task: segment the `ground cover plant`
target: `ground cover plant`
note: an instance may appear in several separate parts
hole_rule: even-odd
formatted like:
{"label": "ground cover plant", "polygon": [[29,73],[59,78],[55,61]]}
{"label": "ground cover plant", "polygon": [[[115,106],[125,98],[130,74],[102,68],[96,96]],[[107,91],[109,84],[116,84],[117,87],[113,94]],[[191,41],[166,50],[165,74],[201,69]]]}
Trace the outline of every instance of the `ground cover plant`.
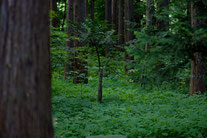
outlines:
{"label": "ground cover plant", "polygon": [[79,138],[94,135],[124,135],[131,138],[142,137],[194,137],[198,138],[207,137],[207,107],[206,96],[200,95],[191,96],[174,91],[161,89],[145,90],[137,87],[137,83],[133,83],[123,79],[110,79],[104,78],[103,93],[103,103],[99,104],[97,101],[97,78],[89,78],[89,84],[83,84],[73,85],[70,81],[66,81],[54,75],[52,88],[53,94],[52,102],[53,108],[53,117],[55,132],[55,137],[59,138],[60,137],[75,137]]}

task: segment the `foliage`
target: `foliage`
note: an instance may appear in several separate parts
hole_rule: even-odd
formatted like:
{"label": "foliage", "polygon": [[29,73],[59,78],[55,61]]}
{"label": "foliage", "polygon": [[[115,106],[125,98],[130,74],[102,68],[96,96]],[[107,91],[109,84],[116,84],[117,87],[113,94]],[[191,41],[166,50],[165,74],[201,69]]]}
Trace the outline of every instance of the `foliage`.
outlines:
{"label": "foliage", "polygon": [[83,89],[82,98],[80,93],[81,85],[74,85],[70,82],[67,82],[54,76],[52,88],[53,92],[53,116],[55,131],[55,137],[84,137],[92,135],[125,135],[129,137],[175,137],[206,137],[207,125],[206,97],[202,96],[194,96],[190,97],[187,95],[179,93],[175,91],[163,90],[158,90],[154,89],[153,92],[139,88],[138,84],[129,82],[121,78],[113,79],[104,78],[104,89],[103,105],[96,102],[97,92],[97,78],[89,78],[89,84],[84,84]]}

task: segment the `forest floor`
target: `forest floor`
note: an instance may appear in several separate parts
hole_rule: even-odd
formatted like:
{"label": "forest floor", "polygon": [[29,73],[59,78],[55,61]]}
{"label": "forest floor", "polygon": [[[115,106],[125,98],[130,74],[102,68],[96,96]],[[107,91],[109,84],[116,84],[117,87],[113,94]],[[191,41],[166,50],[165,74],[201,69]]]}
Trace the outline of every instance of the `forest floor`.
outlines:
{"label": "forest floor", "polygon": [[55,137],[60,138],[60,137],[67,138],[77,137],[78,138],[94,135],[123,135],[131,138],[144,137],[187,137],[194,137],[198,138],[207,137],[207,96],[191,96],[174,91],[154,89],[155,90],[145,90],[140,88],[137,83],[131,83],[123,79],[110,79],[104,78],[103,85],[103,103],[101,104],[97,103],[98,78],[89,78],[89,84],[83,84],[73,85],[70,80],[69,82],[57,77],[53,77],[52,85],[53,95],[52,101],[53,107],[53,120],[55,131]]}

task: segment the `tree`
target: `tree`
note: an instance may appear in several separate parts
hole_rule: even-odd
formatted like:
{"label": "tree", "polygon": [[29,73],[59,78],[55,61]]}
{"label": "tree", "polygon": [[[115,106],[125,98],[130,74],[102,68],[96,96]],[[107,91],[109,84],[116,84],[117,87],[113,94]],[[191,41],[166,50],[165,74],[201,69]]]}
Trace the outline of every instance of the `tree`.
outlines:
{"label": "tree", "polygon": [[171,1],[167,0],[157,0],[157,12],[159,16],[160,17],[156,19],[156,22],[157,28],[159,31],[163,31],[168,30],[169,26],[169,15],[165,13],[165,11],[163,10],[169,9],[169,2]]}
{"label": "tree", "polygon": [[50,0],[50,10],[52,10],[53,15],[52,13],[53,17],[50,22],[50,25],[54,27],[57,27],[58,25],[57,12],[57,0]]}
{"label": "tree", "polygon": [[117,30],[118,28],[118,13],[117,2],[119,1],[115,0],[112,0],[112,23],[114,26],[114,30]]}
{"label": "tree", "polygon": [[[71,29],[70,27],[70,23],[73,23],[74,21],[73,12],[74,6],[73,8],[74,2],[74,0],[68,0],[67,20],[67,31],[68,39],[66,41],[66,46],[68,53],[67,51],[68,55],[74,56],[72,55],[74,54],[70,51],[74,46],[74,41],[72,39],[68,38],[73,35],[72,27]],[[66,79],[68,77],[69,71],[73,71],[73,62],[72,58],[75,58],[73,57],[71,58],[70,56],[65,66],[64,73],[64,78]]]}
{"label": "tree", "polygon": [[[112,24],[112,0],[105,0],[105,17],[107,24]],[[109,47],[107,44],[106,47],[105,54],[107,58],[107,56],[109,51]]]}
{"label": "tree", "polygon": [[0,70],[1,68],[0,77],[0,137],[7,138],[30,138],[34,137],[39,138],[53,138],[53,131],[51,111],[51,87],[50,62],[49,58],[50,54],[49,49],[49,5],[48,1],[40,0],[9,0],[0,0],[0,59]]}
{"label": "tree", "polygon": [[91,0],[90,3],[90,12],[91,20],[94,20],[94,1],[96,0]]}
{"label": "tree", "polygon": [[[204,45],[202,45],[202,42],[195,42],[193,45],[194,49],[193,53],[193,57],[191,63],[191,69],[190,86],[190,95],[197,94],[198,92],[203,93],[206,91],[205,84],[205,70],[206,68],[204,54],[201,49]],[[202,10],[204,6],[203,7],[204,3],[201,0],[197,1],[191,1],[191,24],[193,28],[197,30],[200,29],[206,25],[206,20],[205,18],[201,18],[203,13],[205,15]],[[200,19],[199,17],[200,15]]]}
{"label": "tree", "polygon": [[[87,52],[85,51],[80,52],[79,48],[84,45],[84,43],[77,40],[75,40],[74,43],[74,48],[76,49],[75,53],[74,62],[74,78],[73,80],[74,84],[79,83],[83,83],[81,82],[88,83],[88,75],[87,62],[84,60],[87,58],[85,54],[83,54]],[[78,23],[80,24],[84,22],[86,18],[87,14],[87,10],[86,6],[87,4],[87,0],[81,1],[83,0],[74,0],[73,17],[74,23]],[[80,58],[80,55],[85,57]]]}
{"label": "tree", "polygon": [[[130,29],[133,27],[129,24],[132,24],[129,22],[133,22],[133,0],[125,0],[124,9],[124,14],[125,22],[124,33],[125,37],[124,38],[125,42],[128,42],[134,38],[133,32],[128,29]],[[126,50],[125,51],[125,63],[126,61],[125,72],[127,73],[129,69],[128,70],[127,64],[131,62],[131,60],[132,62],[134,58],[128,54]]]}
{"label": "tree", "polygon": [[118,36],[119,34],[118,43],[119,45],[124,43],[124,0],[119,0],[118,5]]}
{"label": "tree", "polygon": [[[153,10],[154,3],[153,0],[147,0],[146,3],[146,27],[148,32],[149,30],[152,26],[152,22]],[[147,52],[150,48],[150,46],[148,42],[146,42],[145,49]]]}

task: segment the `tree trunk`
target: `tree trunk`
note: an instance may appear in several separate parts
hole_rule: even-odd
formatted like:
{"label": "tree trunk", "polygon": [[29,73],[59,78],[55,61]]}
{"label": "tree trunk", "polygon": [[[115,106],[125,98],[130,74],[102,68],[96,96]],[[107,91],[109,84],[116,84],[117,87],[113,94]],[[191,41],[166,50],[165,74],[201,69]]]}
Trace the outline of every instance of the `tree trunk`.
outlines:
{"label": "tree trunk", "polygon": [[[143,19],[143,15],[140,13],[139,12],[137,17],[135,17],[135,20],[137,24],[137,27],[140,31],[141,27],[141,20]],[[142,0],[136,0],[136,1],[140,6],[141,1]]]}
{"label": "tree trunk", "polygon": [[[87,53],[85,52],[87,51],[79,51],[78,48],[84,45],[83,43],[78,41],[79,40],[75,40],[74,43],[74,47],[76,48],[74,62],[74,77],[73,82],[74,84],[79,83],[88,83],[88,70],[87,66],[88,66],[86,61],[84,60],[87,59],[87,56],[83,54]],[[75,23],[83,23],[85,21],[87,14],[86,4],[86,0],[85,1],[79,0],[74,0],[74,7],[73,18]],[[82,57],[81,59],[79,55],[83,56]]]}
{"label": "tree trunk", "polygon": [[[125,37],[125,42],[128,42],[134,38],[133,33],[134,32],[129,31],[130,27],[131,29],[132,27],[129,22],[133,22],[133,0],[125,0],[125,5],[124,9],[125,13],[124,11],[125,16],[124,14],[125,20],[125,31],[124,29],[125,33],[124,31]],[[127,66],[128,63],[132,63],[132,62],[134,59],[134,57],[133,57],[128,54],[126,50],[125,51],[125,60],[126,64],[125,66],[125,70],[126,74],[130,69]]]}
{"label": "tree trunk", "polygon": [[90,12],[91,20],[94,20],[94,0],[91,0],[90,3]]}
{"label": "tree trunk", "polygon": [[102,87],[103,73],[103,69],[100,69],[99,83],[98,94],[98,102],[101,103],[102,103]]}
{"label": "tree trunk", "polygon": [[114,30],[116,30],[117,32],[118,28],[118,12],[117,3],[118,5],[117,0],[112,0],[112,24],[114,24]]}
{"label": "tree trunk", "polygon": [[[152,25],[152,21],[153,9],[154,4],[153,0],[147,0],[146,3],[146,26],[148,30]],[[150,46],[148,42],[146,42],[145,49],[147,52],[150,48]]]}
{"label": "tree trunk", "polygon": [[156,21],[157,29],[160,31],[164,31],[168,30],[169,26],[169,16],[168,14],[164,14],[162,13],[164,9],[169,9],[169,6],[170,0],[157,0],[157,12],[160,16],[161,15],[162,18],[165,17],[164,19],[161,19],[157,18]]}
{"label": "tree trunk", "polygon": [[72,23],[74,22],[73,17],[73,10],[74,0],[68,0],[67,20],[67,30],[68,40],[66,40],[66,45],[67,53],[69,57],[69,58],[65,66],[64,73],[64,77],[65,79],[68,78],[70,71],[72,72],[73,70],[74,62],[73,64],[74,54],[71,49],[74,47],[74,41],[70,39],[70,35],[71,36],[73,35],[72,30],[73,29],[70,29],[69,21],[71,23]]}
{"label": "tree trunk", "polygon": [[53,138],[53,132],[51,106],[51,86],[50,63],[49,58],[50,54],[49,49],[49,5],[48,1],[40,0],[1,0],[0,3],[0,69],[0,134],[3,138]]}
{"label": "tree trunk", "polygon": [[54,13],[55,15],[56,16],[52,18],[50,22],[50,25],[54,27],[57,27],[58,25],[58,20],[56,15],[57,13],[57,0],[50,0],[50,11],[51,9]]}
{"label": "tree trunk", "polygon": [[[190,87],[190,95],[201,93],[205,93],[206,90],[205,85],[205,68],[206,70],[205,63],[205,58],[204,58],[202,53],[197,51],[203,51],[199,49],[203,46],[201,46],[202,43],[198,42],[200,43],[194,43],[193,46],[195,47],[193,55],[193,58],[191,64],[191,70]],[[194,1],[196,2],[191,1],[191,24],[193,28],[198,29],[199,29],[205,25],[206,21],[206,19],[199,18],[195,17],[200,15],[202,11],[200,11],[202,8],[203,4],[201,0],[199,1]]]}
{"label": "tree trunk", "polygon": [[119,5],[118,19],[118,34],[119,36],[118,41],[119,46],[120,45],[124,43],[124,0],[119,0],[119,4],[118,7]]}
{"label": "tree trunk", "polygon": [[67,10],[66,12],[67,2],[67,0],[64,0],[64,11],[63,15],[62,28],[61,30],[64,31],[64,28],[66,15]]}
{"label": "tree trunk", "polygon": [[[112,24],[112,0],[105,0],[105,17],[107,24]],[[109,51],[109,47],[110,46],[106,45],[105,51],[105,55],[107,58]]]}

